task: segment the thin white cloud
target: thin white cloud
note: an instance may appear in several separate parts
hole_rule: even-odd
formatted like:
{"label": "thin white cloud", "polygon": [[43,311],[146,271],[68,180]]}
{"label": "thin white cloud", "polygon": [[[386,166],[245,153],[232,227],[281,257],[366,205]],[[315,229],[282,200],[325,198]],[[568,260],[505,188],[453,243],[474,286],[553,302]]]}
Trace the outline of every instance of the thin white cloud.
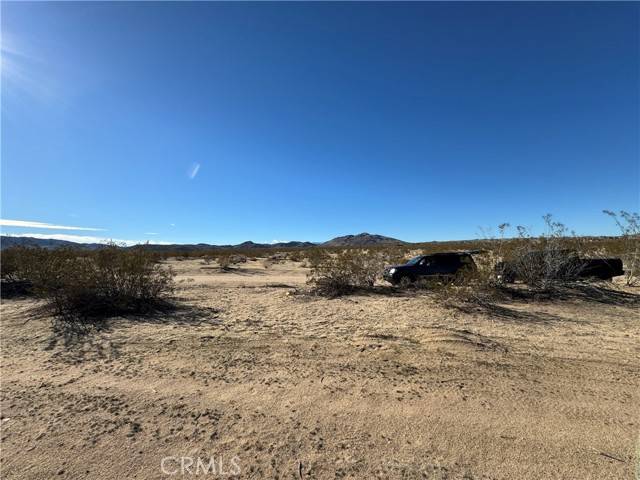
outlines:
{"label": "thin white cloud", "polygon": [[68,226],[58,225],[41,222],[28,221],[18,220],[0,219],[0,226],[10,227],[31,228],[49,229],[60,230],[71,230],[94,231],[105,231],[105,229],[99,228],[80,227],[74,226]]}
{"label": "thin white cloud", "polygon": [[158,235],[158,233],[154,232],[144,232],[144,235]]}
{"label": "thin white cloud", "polygon": [[196,177],[199,171],[201,166],[200,163],[193,163],[190,167],[187,173],[188,177],[192,180]]}
{"label": "thin white cloud", "polygon": [[175,227],[175,223],[170,223],[169,226],[171,227]]}
{"label": "thin white cloud", "polygon": [[1,74],[3,83],[3,95],[6,88],[8,97],[15,94],[25,95],[45,101],[54,99],[54,81],[48,73],[48,65],[39,55],[35,55],[32,48],[25,44],[24,39],[13,35],[9,32],[3,31],[0,47]]}
{"label": "thin white cloud", "polygon": [[[79,243],[97,243],[104,244],[114,242],[117,244],[129,246],[146,243],[146,240],[133,240],[90,236],[67,234],[51,234],[29,233],[21,233],[19,234],[5,234],[6,236],[13,237],[30,237],[40,239],[50,239],[61,240]],[[154,241],[153,244],[165,245],[170,244],[170,242],[162,241]]]}
{"label": "thin white cloud", "polygon": [[270,242],[272,244],[283,243],[287,243],[290,241],[288,240],[279,240],[275,239]]}

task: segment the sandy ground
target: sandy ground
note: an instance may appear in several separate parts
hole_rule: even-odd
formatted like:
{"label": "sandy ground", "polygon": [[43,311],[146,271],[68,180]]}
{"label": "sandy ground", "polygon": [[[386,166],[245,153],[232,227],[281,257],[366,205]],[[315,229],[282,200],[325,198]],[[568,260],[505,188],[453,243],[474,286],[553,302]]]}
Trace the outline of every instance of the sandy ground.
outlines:
{"label": "sandy ground", "polygon": [[305,283],[305,270],[293,262],[265,268],[260,261],[247,263],[233,274],[194,261],[172,262],[179,274],[176,298],[183,307],[173,313],[138,319],[113,319],[102,332],[66,339],[52,333],[51,322],[31,299],[5,300],[2,305],[2,420],[2,478],[38,479],[67,478],[124,479],[199,478],[261,478],[596,479],[636,478],[640,404],[640,330],[638,305],[630,291],[599,301],[576,298],[553,303],[509,304],[493,312],[465,313],[440,307],[428,296],[361,295],[330,300],[289,293]]}

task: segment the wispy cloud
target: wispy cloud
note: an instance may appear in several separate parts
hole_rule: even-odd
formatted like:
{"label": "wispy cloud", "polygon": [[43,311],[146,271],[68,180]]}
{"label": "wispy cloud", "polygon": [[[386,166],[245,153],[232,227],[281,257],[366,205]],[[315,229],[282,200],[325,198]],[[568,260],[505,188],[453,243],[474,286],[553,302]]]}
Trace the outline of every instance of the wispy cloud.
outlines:
{"label": "wispy cloud", "polygon": [[[79,243],[99,243],[104,244],[112,242],[129,246],[146,243],[146,240],[135,240],[111,238],[68,234],[51,234],[29,233],[22,233],[18,234],[5,234],[6,236],[13,237],[30,237],[40,239],[50,239],[61,240]],[[154,241],[153,244],[158,244],[163,245],[170,244],[170,242],[162,241]]]}
{"label": "wispy cloud", "polygon": [[169,226],[171,227],[175,227],[175,223],[170,223]]}
{"label": "wispy cloud", "polygon": [[192,180],[196,177],[199,171],[201,166],[200,163],[193,163],[190,167],[187,173],[188,177]]}
{"label": "wispy cloud", "polygon": [[144,232],[144,235],[158,235],[158,233],[154,232]]}
{"label": "wispy cloud", "polygon": [[28,221],[18,220],[0,219],[0,226],[10,227],[31,228],[62,230],[102,231],[106,229],[98,228],[57,225],[41,222]]}
{"label": "wispy cloud", "polygon": [[290,241],[288,240],[279,240],[275,239],[270,242],[272,244],[282,243],[286,243]]}
{"label": "wispy cloud", "polygon": [[47,73],[47,64],[38,56],[33,54],[32,49],[27,47],[23,40],[3,30],[2,38],[0,42],[0,53],[1,73],[3,84],[3,96],[5,87],[9,96],[16,93],[25,94],[43,100],[51,100],[54,96],[54,91],[52,87],[52,79]]}

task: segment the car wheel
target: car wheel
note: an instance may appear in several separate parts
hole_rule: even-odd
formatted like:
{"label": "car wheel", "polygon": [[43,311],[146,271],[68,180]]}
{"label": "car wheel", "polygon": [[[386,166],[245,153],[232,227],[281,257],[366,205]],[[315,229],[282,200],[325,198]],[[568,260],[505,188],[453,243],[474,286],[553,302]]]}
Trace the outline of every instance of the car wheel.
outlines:
{"label": "car wheel", "polygon": [[413,282],[412,278],[406,275],[399,279],[398,284],[401,288],[405,288],[412,284]]}

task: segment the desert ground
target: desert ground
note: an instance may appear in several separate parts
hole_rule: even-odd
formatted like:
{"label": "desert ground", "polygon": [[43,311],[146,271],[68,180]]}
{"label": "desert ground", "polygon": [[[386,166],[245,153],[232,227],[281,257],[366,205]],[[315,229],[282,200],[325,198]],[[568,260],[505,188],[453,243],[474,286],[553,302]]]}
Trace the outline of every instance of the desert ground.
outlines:
{"label": "desert ground", "polygon": [[[638,290],[611,284],[612,293],[601,298],[581,297],[550,301],[511,302],[494,309],[462,311],[443,307],[428,293],[371,293],[328,299],[302,294],[306,271],[299,263],[288,262],[267,266],[258,258],[227,272],[198,260],[170,261],[177,274],[176,311],[110,320],[98,331],[78,335],[54,333],[49,316],[33,298],[4,299],[1,308],[1,373],[2,479],[101,479],[230,478],[326,479],[330,478],[527,479],[637,479],[640,417],[640,328]],[[208,462],[213,458],[217,472],[197,470],[198,458]]]}

